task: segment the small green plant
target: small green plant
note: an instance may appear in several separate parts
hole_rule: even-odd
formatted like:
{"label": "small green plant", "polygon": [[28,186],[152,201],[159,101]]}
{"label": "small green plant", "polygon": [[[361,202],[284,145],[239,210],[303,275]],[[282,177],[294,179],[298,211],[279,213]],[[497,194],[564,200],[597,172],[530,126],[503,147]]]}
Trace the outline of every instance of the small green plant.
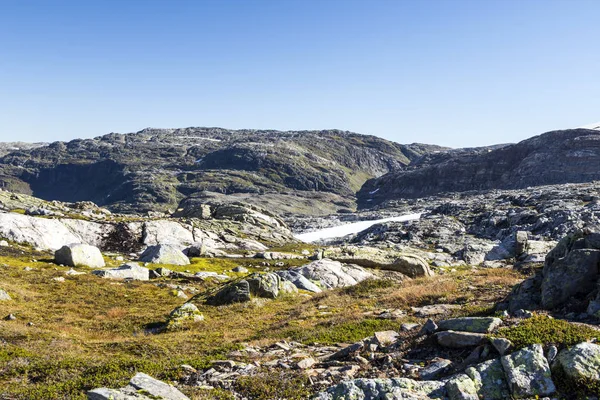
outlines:
{"label": "small green plant", "polygon": [[309,398],[312,393],[308,379],[304,374],[296,372],[288,372],[280,374],[263,374],[245,377],[240,378],[236,383],[236,389],[247,398],[258,400],[283,399],[290,400],[299,400]]}
{"label": "small green plant", "polygon": [[539,315],[528,319],[515,326],[502,328],[499,330],[496,336],[505,338],[510,340],[516,348],[521,348],[535,343],[546,344],[554,344],[558,346],[569,346],[595,338],[600,339],[600,332],[586,326],[572,324],[566,321],[551,318],[543,315]]}

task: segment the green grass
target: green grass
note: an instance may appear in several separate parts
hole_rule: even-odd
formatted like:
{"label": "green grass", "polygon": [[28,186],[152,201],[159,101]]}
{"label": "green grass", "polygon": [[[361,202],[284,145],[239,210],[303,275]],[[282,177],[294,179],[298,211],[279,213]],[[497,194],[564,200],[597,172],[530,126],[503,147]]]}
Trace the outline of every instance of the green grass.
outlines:
{"label": "green grass", "polygon": [[501,328],[498,332],[496,336],[505,338],[510,340],[517,349],[522,348],[535,343],[546,344],[554,344],[559,347],[566,346],[571,346],[589,340],[593,338],[600,339],[600,332],[590,327],[581,325],[575,325],[563,320],[554,319],[543,315],[539,315],[522,321],[520,324],[514,326]]}
{"label": "green grass", "polygon": [[302,329],[291,329],[285,333],[290,339],[307,344],[317,343],[321,344],[330,345],[340,343],[353,343],[373,335],[376,331],[398,330],[399,326],[398,321],[381,319],[364,319],[353,321],[327,321],[319,324],[309,331]]}

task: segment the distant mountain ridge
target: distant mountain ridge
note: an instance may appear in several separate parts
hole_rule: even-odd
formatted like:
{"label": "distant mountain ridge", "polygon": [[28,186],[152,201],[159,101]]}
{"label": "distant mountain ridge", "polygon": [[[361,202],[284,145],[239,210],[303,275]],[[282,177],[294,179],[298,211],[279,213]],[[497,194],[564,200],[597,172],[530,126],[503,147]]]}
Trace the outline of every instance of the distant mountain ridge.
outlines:
{"label": "distant mountain ridge", "polygon": [[424,156],[424,158],[411,164],[409,168],[391,172],[366,182],[357,195],[359,207],[368,208],[394,199],[405,198],[417,198],[449,192],[457,192],[496,189],[519,189],[535,186],[568,183],[583,183],[600,179],[600,131],[588,129],[572,129],[549,132],[511,145],[504,145],[497,148],[490,148],[485,151],[448,152]]}
{"label": "distant mountain ridge", "polygon": [[376,137],[335,130],[285,132],[270,130],[230,130],[219,128],[148,129],[129,134],[112,133],[92,139],[80,139],[67,142],[56,142],[30,149],[20,148],[0,157],[0,186],[9,190],[33,195],[48,200],[75,201],[89,200],[117,211],[128,212],[175,209],[183,198],[193,197],[223,200],[232,197],[260,205],[279,208],[279,212],[319,213],[354,207],[355,194],[366,180],[404,168],[414,160],[432,152],[447,149],[439,146],[419,144],[403,145]]}

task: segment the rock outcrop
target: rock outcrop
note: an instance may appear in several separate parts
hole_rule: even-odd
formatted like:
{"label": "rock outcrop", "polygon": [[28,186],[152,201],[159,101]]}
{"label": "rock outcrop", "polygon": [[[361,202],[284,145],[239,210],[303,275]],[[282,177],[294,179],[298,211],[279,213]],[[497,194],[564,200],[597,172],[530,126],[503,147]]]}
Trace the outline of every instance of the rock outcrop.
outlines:
{"label": "rock outcrop", "polygon": [[190,399],[174,387],[151,377],[143,373],[137,373],[130,381],[128,386],[118,389],[101,388],[92,390],[87,393],[88,400],[149,400],[153,399],[172,400],[188,400]]}
{"label": "rock outcrop", "polygon": [[168,244],[160,244],[158,245],[150,246],[144,251],[140,257],[140,261],[149,263],[160,264],[186,265],[190,264],[189,258],[180,250]]}

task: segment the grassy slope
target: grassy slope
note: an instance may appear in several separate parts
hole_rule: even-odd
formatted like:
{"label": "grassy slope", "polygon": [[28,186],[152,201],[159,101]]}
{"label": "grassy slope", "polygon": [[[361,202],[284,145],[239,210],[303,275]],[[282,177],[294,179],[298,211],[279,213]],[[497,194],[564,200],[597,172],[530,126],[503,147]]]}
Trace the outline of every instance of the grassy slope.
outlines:
{"label": "grassy slope", "polygon": [[[401,285],[366,282],[352,289],[340,289],[313,296],[305,294],[268,301],[219,307],[211,307],[197,303],[207,320],[189,326],[184,330],[154,334],[147,334],[145,328],[164,322],[170,311],[185,301],[175,296],[172,289],[156,286],[157,281],[126,283],[104,280],[88,274],[66,278],[65,282],[56,282],[51,278],[63,276],[66,269],[44,261],[32,262],[33,257],[43,260],[44,254],[5,254],[0,257],[1,287],[9,292],[14,301],[0,302],[0,317],[12,313],[18,317],[16,321],[0,321],[0,397],[48,399],[53,398],[84,398],[85,391],[99,386],[120,387],[137,371],[146,372],[160,379],[174,381],[179,375],[178,366],[185,363],[200,369],[208,366],[211,360],[227,358],[227,353],[246,344],[266,345],[282,339],[298,340],[304,342],[336,343],[351,342],[373,334],[377,330],[398,329],[401,322],[373,319],[373,313],[384,309],[399,308],[443,302],[455,302],[467,304],[462,313],[479,313],[507,293],[508,289],[522,277],[509,270],[482,270],[475,273],[464,271],[433,278],[408,281]],[[291,390],[302,381],[291,375],[289,381],[270,378],[253,381],[248,390],[253,396],[267,398],[274,385],[281,391]],[[178,269],[225,271],[241,263],[236,260],[216,259],[198,260],[192,265]],[[195,388],[181,387],[183,391],[196,399],[217,397],[219,392],[203,392]],[[202,290],[213,289],[214,283],[186,283]],[[35,271],[23,271],[26,266],[34,267]],[[317,306],[329,306],[324,311]]]}

